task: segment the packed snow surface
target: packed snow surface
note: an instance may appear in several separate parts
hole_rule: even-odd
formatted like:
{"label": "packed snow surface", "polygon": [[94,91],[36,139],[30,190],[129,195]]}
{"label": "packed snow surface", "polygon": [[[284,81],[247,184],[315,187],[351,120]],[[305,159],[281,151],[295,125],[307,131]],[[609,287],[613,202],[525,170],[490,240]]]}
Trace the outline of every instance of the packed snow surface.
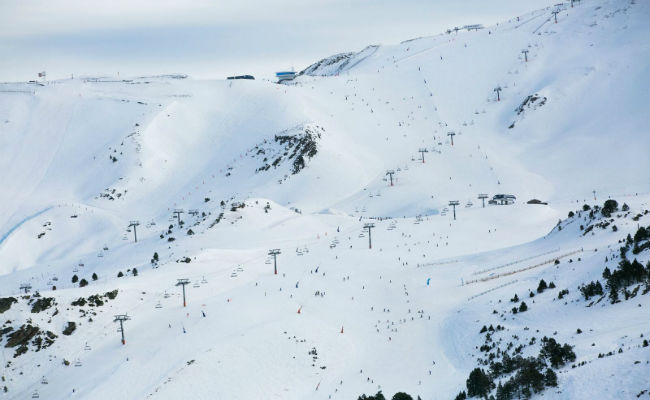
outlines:
{"label": "packed snow surface", "polygon": [[[455,398],[481,355],[481,326],[502,324],[506,342],[516,335],[522,344],[546,336],[574,346],[577,361],[558,370],[558,387],[544,391],[544,397],[570,399],[649,397],[650,352],[640,343],[650,335],[648,295],[641,292],[619,303],[585,301],[577,287],[600,278],[604,267],[616,269],[621,241],[649,223],[650,154],[649,1],[594,0],[562,5],[536,11],[474,31],[463,30],[340,54],[316,62],[289,84],[245,80],[199,81],[177,75],[119,79],[98,76],[49,83],[0,83],[0,296],[18,299],[0,317],[3,388],[5,398],[88,399],[352,399],[364,394],[406,392],[424,399]],[[48,348],[30,342],[24,355],[7,346],[10,332],[28,323],[57,336]],[[619,210],[609,219],[582,211],[583,204],[602,206],[609,197],[618,201]],[[42,312],[32,312],[35,291],[56,303]],[[529,311],[512,315],[510,298],[516,293],[528,303]],[[486,204],[496,193],[516,195],[515,205]],[[74,306],[72,301],[100,294],[105,304]],[[529,298],[541,278],[557,287]],[[126,313],[124,346],[113,316]],[[185,308],[178,279],[188,279]],[[650,258],[647,249],[635,256],[644,266]],[[85,288],[71,281],[73,274],[90,282]],[[275,274],[270,249],[279,249]],[[70,321],[77,325],[71,335],[62,334]],[[103,294],[118,289],[114,300]],[[485,207],[478,194],[488,194]],[[585,227],[603,223],[586,234]],[[526,204],[535,198],[546,204]],[[27,296],[19,288],[31,285]],[[570,292],[558,300],[560,289]]]}

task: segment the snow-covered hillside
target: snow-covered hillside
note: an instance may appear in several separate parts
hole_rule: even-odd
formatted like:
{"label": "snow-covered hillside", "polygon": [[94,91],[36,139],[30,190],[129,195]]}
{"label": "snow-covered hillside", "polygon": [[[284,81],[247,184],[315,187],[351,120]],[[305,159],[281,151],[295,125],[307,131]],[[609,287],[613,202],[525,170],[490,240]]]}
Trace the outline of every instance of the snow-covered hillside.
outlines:
{"label": "snow-covered hillside", "polygon": [[[650,370],[648,300],[649,239],[641,228],[649,226],[650,108],[650,4],[646,1],[593,0],[536,10],[478,30],[463,30],[330,56],[308,67],[289,85],[247,80],[200,81],[177,75],[119,79],[98,76],[50,83],[0,83],[0,314],[4,396],[8,398],[160,399],[205,398],[349,399],[382,391],[388,398],[400,390],[425,399],[452,398],[464,390],[471,370],[482,367],[496,385],[517,376],[524,363],[504,373],[493,368],[504,356],[536,356],[550,338],[573,347],[575,357],[542,368],[557,373],[557,388],[547,383],[542,395],[566,399],[647,397]],[[515,205],[484,205],[478,194],[516,196]],[[128,313],[123,346],[113,316]],[[187,308],[177,280],[186,278]],[[278,248],[276,276],[269,250]],[[606,266],[615,278],[602,276]]]}

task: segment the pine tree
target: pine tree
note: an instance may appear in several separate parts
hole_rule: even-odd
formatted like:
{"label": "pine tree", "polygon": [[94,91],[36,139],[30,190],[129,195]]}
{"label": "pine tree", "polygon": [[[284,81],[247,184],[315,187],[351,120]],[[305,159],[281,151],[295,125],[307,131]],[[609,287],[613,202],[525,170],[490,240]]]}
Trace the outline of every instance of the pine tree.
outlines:
{"label": "pine tree", "polygon": [[98,280],[98,277],[96,273],[93,273],[92,276],[92,280],[94,281]]}
{"label": "pine tree", "polygon": [[84,287],[88,285],[88,281],[87,280],[82,278],[79,282],[79,286],[82,287]]}
{"label": "pine tree", "polygon": [[138,276],[138,273],[137,268],[133,268],[132,272],[133,276]]}
{"label": "pine tree", "polygon": [[550,368],[548,368],[545,373],[544,378],[544,384],[547,386],[552,387],[556,387],[558,386],[556,373]]}
{"label": "pine tree", "polygon": [[77,274],[73,275],[71,282],[72,280],[72,283],[77,283],[79,279],[77,275],[75,275]]}
{"label": "pine tree", "polygon": [[475,368],[470,374],[466,382],[467,392],[467,396],[471,397],[476,396],[480,396],[486,398],[489,393],[491,389],[493,384],[489,376],[481,369]]}

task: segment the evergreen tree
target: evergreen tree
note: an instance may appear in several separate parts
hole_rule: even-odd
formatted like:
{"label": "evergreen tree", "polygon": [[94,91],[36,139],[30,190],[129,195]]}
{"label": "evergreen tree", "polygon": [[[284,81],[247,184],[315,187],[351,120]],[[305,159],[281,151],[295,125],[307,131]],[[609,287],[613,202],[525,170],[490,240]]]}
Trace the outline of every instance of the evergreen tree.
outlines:
{"label": "evergreen tree", "polygon": [[480,396],[486,398],[490,391],[493,385],[493,383],[488,375],[481,369],[475,368],[470,374],[466,382],[467,392],[467,396],[471,397],[476,396]]}
{"label": "evergreen tree", "polygon": [[121,277],[125,276],[124,275],[120,270],[117,275],[118,278]]}
{"label": "evergreen tree", "polygon": [[137,268],[133,268],[132,272],[133,276],[138,276],[138,273]]}
{"label": "evergreen tree", "polygon": [[518,312],[519,310],[519,312],[523,312],[527,311],[528,308],[525,302],[522,302],[520,305]]}
{"label": "evergreen tree", "polygon": [[544,387],[544,376],[540,371],[543,366],[536,358],[531,357],[522,360],[519,370],[516,375],[517,380],[528,394],[531,390],[535,393],[541,392]]}
{"label": "evergreen tree", "polygon": [[406,393],[402,392],[398,392],[393,395],[392,400],[413,400],[412,396],[411,396]]}
{"label": "evergreen tree", "polygon": [[72,280],[72,283],[77,283],[79,279],[77,275],[75,275],[77,274],[73,275],[71,282]]}
{"label": "evergreen tree", "polygon": [[98,277],[96,273],[93,273],[92,276],[92,280],[94,281],[98,280]]}
{"label": "evergreen tree", "polygon": [[547,386],[552,387],[556,387],[558,386],[556,373],[550,368],[547,368],[547,369],[544,376],[544,384]]}
{"label": "evergreen tree", "polygon": [[610,200],[606,200],[601,211],[602,215],[608,218],[611,217],[611,213],[612,213],[618,210],[618,204],[616,200],[608,199]]}
{"label": "evergreen tree", "polygon": [[87,280],[82,278],[79,282],[79,286],[82,287],[84,287],[88,285],[88,281]]}
{"label": "evergreen tree", "polygon": [[548,288],[547,283],[542,279],[541,279],[538,286],[537,291],[538,293],[542,293],[544,290]]}

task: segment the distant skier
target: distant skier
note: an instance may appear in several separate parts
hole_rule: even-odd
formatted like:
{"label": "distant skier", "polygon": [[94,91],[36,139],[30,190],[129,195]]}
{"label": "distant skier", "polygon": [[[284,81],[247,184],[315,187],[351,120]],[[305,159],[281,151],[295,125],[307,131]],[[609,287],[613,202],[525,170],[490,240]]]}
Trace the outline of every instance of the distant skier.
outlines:
{"label": "distant skier", "polygon": [[201,312],[203,317],[205,318],[206,317],[206,313],[202,310]]}

